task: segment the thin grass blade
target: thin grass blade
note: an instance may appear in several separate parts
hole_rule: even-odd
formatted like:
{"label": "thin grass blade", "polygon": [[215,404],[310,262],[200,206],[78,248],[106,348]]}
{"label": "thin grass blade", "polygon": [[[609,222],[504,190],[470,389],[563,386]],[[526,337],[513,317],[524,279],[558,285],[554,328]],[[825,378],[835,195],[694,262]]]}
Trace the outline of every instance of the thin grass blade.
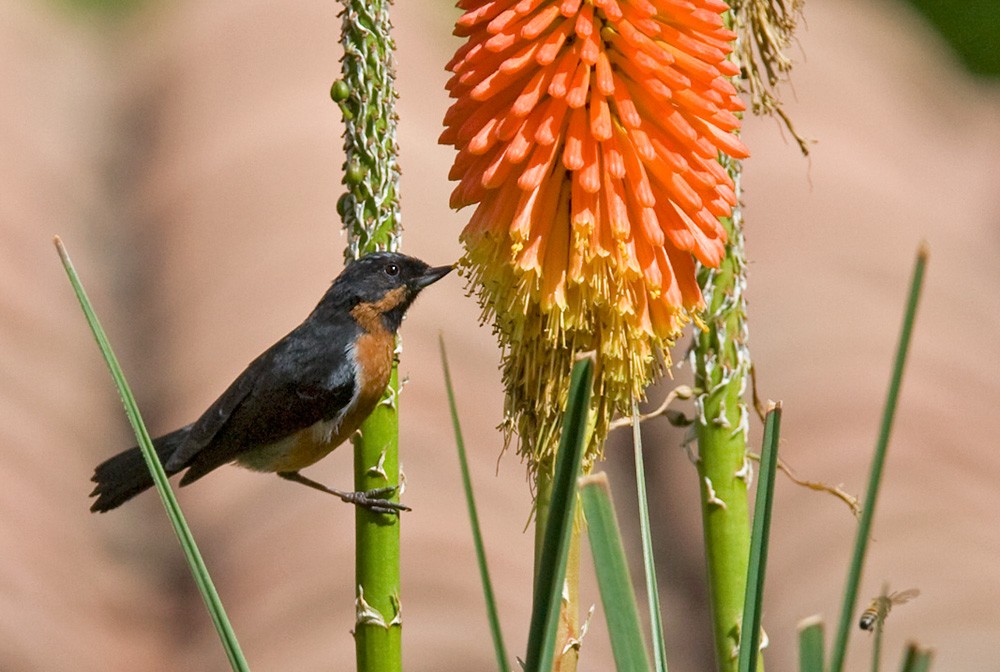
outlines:
{"label": "thin grass blade", "polygon": [[61,238],[55,237],[54,242],[61,260],[95,338],[110,371],[143,455],[172,525],[183,550],[193,576],[221,640],[232,669],[239,672],[248,672],[249,668],[207,569],[170,486],[166,475],[155,451],[133,395],[105,333],[95,313]]}
{"label": "thin grass blade", "polygon": [[536,578],[526,657],[525,672],[548,672],[553,668],[558,621],[577,497],[576,484],[580,469],[587,432],[589,402],[591,394],[594,362],[593,357],[586,357],[577,362],[573,368],[559,448],[557,455],[548,516]]}
{"label": "thin grass blade", "polygon": [[617,672],[650,672],[650,664],[643,636],[639,613],[619,528],[616,518],[609,485],[606,474],[601,473],[582,477],[579,482],[583,509],[587,520],[588,534],[602,603],[606,616],[611,644]]}
{"label": "thin grass blade", "polygon": [[473,537],[490,627],[499,671],[510,672],[512,669],[508,661],[497,609],[495,597],[488,567],[468,464],[466,451],[458,414],[457,407],[443,336],[438,339],[449,406],[451,414],[467,506],[469,513]]}
{"label": "thin grass blade", "polygon": [[872,672],[880,672],[882,653],[882,648],[884,628],[884,623],[883,619],[877,619],[875,623],[875,629],[873,635],[872,664]]}
{"label": "thin grass blade", "polygon": [[934,652],[930,649],[924,649],[913,643],[909,643],[907,647],[901,668],[901,672],[929,672]]}
{"label": "thin grass blade", "polygon": [[910,286],[908,298],[878,439],[870,471],[864,504],[856,535],[855,544],[846,584],[837,632],[831,656],[829,672],[842,672],[857,601],[857,595],[873,519],[892,426],[898,403],[898,399],[921,291],[928,254],[927,246],[922,244],[919,248]]}
{"label": "thin grass blade", "polygon": [[667,665],[662,617],[661,613],[649,515],[641,435],[641,426],[637,401],[633,399],[632,423],[637,494],[640,518],[640,528],[646,586],[654,661],[656,672],[667,672]]}
{"label": "thin grass blade", "polygon": [[740,634],[739,667],[740,672],[756,672],[759,657],[763,592],[766,570],[775,478],[778,459],[777,452],[780,433],[781,405],[779,401],[769,409],[766,417],[760,464],[760,475],[757,488],[752,528],[746,597]]}
{"label": "thin grass blade", "polygon": [[822,618],[814,616],[803,620],[798,624],[799,658],[799,672],[823,672],[824,657],[824,628]]}

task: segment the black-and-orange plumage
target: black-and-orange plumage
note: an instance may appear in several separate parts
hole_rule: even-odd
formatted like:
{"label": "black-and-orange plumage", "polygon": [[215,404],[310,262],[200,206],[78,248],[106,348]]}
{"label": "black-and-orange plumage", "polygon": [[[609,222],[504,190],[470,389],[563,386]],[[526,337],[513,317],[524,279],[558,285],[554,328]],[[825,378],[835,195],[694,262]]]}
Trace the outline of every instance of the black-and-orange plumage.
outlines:
{"label": "black-and-orange plumage", "polygon": [[[431,267],[416,258],[385,252],[368,255],[346,266],[305,321],[255,359],[195,422],[154,440],[154,447],[168,475],[185,471],[179,484],[187,485],[220,466],[232,462],[256,471],[272,472],[339,495],[357,495],[328,489],[299,475],[298,471],[320,460],[349,437],[376,406],[390,379],[396,334],[405,313],[421,290],[446,275],[453,266]],[[152,479],[139,450],[136,446],[105,461],[95,469],[92,511],[109,511],[152,486]]]}

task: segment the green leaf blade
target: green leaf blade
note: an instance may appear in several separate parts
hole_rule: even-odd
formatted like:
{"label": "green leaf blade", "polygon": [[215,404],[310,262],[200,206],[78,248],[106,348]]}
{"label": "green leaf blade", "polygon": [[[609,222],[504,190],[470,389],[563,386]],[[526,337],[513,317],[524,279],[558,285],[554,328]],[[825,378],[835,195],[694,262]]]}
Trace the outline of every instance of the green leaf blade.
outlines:
{"label": "green leaf blade", "polygon": [[781,404],[777,403],[769,410],[765,420],[765,427],[760,465],[760,476],[757,488],[751,538],[750,556],[739,651],[739,672],[756,672],[759,657],[762,605],[773,501],[774,483],[776,473],[778,442],[780,434]]}
{"label": "green leaf blade", "polygon": [[898,400],[921,292],[928,253],[926,246],[920,245],[911,280],[908,297],[878,438],[871,466],[864,504],[856,535],[854,548],[845,587],[837,633],[831,656],[829,672],[842,672],[857,602],[857,596],[879,491],[893,422],[898,404]]}
{"label": "green leaf blade", "polygon": [[640,521],[640,531],[650,624],[654,660],[656,672],[667,672],[666,649],[653,550],[652,538],[646,487],[639,412],[637,402],[633,399],[632,420],[635,471]]}
{"label": "green leaf blade", "polygon": [[553,666],[561,597],[576,506],[576,481],[579,474],[587,435],[589,401],[592,388],[594,361],[588,356],[577,362],[573,369],[552,486],[548,517],[536,577],[525,667],[526,672],[548,672]]}
{"label": "green leaf blade", "polygon": [[446,389],[455,437],[463,484],[470,521],[490,629],[499,672],[508,672],[512,670],[508,661],[505,644],[503,638],[492,582],[490,576],[470,474],[464,440],[458,414],[456,399],[453,386],[443,337],[439,337],[439,344]]}
{"label": "green leaf blade", "polygon": [[620,531],[615,514],[607,477],[604,473],[580,478],[581,499],[588,526],[588,534],[602,603],[605,613],[617,672],[650,672],[650,664],[642,632],[642,628]]}
{"label": "green leaf blade", "polygon": [[799,672],[823,672],[823,668],[825,656],[824,651],[824,628],[823,621],[816,615],[800,622],[798,626],[799,658]]}
{"label": "green leaf blade", "polygon": [[924,649],[913,643],[910,643],[905,651],[904,658],[901,668],[901,672],[929,672],[933,656],[932,650],[928,649]]}
{"label": "green leaf blade", "polygon": [[65,270],[86,318],[112,376],[143,456],[152,475],[155,486],[187,560],[190,570],[222,643],[231,667],[235,672],[249,672],[249,668],[202,557],[171,488],[167,477],[152,444],[150,436],[144,424],[136,402],[121,368],[64,245],[57,236],[54,242]]}

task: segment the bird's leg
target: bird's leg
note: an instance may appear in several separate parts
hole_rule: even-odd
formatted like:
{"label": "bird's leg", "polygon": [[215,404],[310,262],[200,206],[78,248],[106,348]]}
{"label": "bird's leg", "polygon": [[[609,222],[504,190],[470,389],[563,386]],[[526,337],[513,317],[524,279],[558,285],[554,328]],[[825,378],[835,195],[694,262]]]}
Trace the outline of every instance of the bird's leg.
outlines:
{"label": "bird's leg", "polygon": [[378,513],[394,514],[398,515],[400,511],[410,511],[409,507],[397,502],[391,501],[385,498],[390,496],[397,490],[397,486],[391,486],[364,491],[343,491],[331,488],[306,477],[297,471],[292,472],[277,472],[278,476],[284,479],[302,484],[314,489],[339,497],[342,501],[354,504]]}

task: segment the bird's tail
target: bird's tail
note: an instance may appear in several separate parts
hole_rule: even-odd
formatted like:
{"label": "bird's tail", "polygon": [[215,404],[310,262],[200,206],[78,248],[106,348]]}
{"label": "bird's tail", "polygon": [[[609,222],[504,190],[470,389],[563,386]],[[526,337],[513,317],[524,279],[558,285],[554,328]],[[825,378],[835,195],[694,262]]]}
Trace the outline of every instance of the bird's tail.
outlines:
{"label": "bird's tail", "polygon": [[[96,497],[90,508],[92,512],[105,512],[115,508],[149,488],[153,485],[152,477],[139,448],[133,447],[110,458],[96,467],[92,480],[96,485],[90,496]],[[187,436],[189,427],[185,427],[153,440],[153,445],[161,463],[165,464]],[[179,470],[167,471],[167,475],[171,476]]]}

